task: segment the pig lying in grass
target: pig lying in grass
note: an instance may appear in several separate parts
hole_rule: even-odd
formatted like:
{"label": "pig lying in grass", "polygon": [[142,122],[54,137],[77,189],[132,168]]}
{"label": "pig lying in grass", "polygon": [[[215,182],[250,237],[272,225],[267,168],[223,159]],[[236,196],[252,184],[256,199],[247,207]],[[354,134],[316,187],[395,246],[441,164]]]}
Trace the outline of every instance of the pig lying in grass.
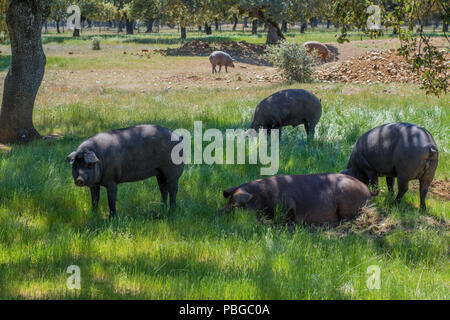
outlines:
{"label": "pig lying in grass", "polygon": [[250,209],[261,213],[272,219],[276,205],[280,205],[286,210],[289,219],[295,222],[302,221],[306,223],[318,225],[327,224],[335,226],[343,219],[350,219],[356,216],[371,196],[368,187],[358,180],[343,174],[314,174],[310,175],[283,175],[270,177],[249,182],[236,187],[230,187],[223,192],[224,197],[229,199],[224,211],[228,212],[234,207]]}
{"label": "pig lying in grass", "polygon": [[389,191],[394,192],[394,180],[397,176],[398,192],[396,201],[400,201],[408,189],[408,181],[415,179],[420,180],[420,204],[422,209],[426,209],[425,199],[430,185],[434,177],[435,172],[438,165],[438,150],[435,142],[431,134],[425,129],[415,125],[407,123],[394,123],[380,126],[373,129],[362,135],[357,141],[349,160],[347,169],[342,172],[356,178],[367,184],[370,183],[373,188],[377,191],[378,187],[378,176],[385,176]]}
{"label": "pig lying in grass", "polygon": [[184,168],[184,164],[176,165],[172,163],[171,156],[172,148],[180,141],[171,141],[172,132],[166,128],[152,125],[141,125],[97,134],[81,143],[78,148],[67,157],[67,161],[72,165],[72,173],[76,185],[80,187],[90,187],[93,209],[97,208],[100,195],[100,185],[107,188],[110,217],[116,216],[116,201],[117,187],[118,183],[139,181],[156,175],[163,202],[167,203],[168,193],[170,197],[170,208],[174,207],[176,203],[176,197],[178,189],[178,180],[182,174]]}
{"label": "pig lying in grass", "polygon": [[280,129],[281,136],[281,127],[290,125],[294,127],[303,123],[309,139],[313,137],[315,132],[315,128],[322,114],[322,108],[320,100],[313,93],[300,89],[289,89],[277,92],[261,101],[256,107],[253,114],[250,128],[256,130],[261,128],[269,130],[274,129]]}
{"label": "pig lying in grass", "polygon": [[212,67],[212,72],[213,74],[217,72],[216,70],[216,66],[219,66],[219,73],[221,70],[222,66],[226,66],[225,67],[226,72],[228,72],[228,67],[235,67],[234,63],[234,59],[228,54],[222,51],[214,51],[209,57]]}

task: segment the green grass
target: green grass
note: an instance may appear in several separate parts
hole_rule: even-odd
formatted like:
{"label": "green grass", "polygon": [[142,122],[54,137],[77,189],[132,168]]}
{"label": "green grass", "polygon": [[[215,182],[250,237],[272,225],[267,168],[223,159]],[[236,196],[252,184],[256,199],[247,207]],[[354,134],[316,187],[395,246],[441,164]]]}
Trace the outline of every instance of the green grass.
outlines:
{"label": "green grass", "polygon": [[[449,203],[430,194],[426,213],[419,211],[419,194],[410,190],[399,205],[386,193],[373,200],[373,205],[398,225],[380,238],[365,232],[346,232],[342,238],[326,228],[316,230],[304,225],[286,227],[279,223],[261,223],[252,212],[237,211],[230,215],[219,214],[218,209],[226,203],[221,194],[225,188],[259,177],[259,165],[187,165],[180,181],[177,209],[169,214],[161,205],[156,179],[120,185],[117,204],[118,218],[108,221],[106,192],[102,189],[99,213],[92,212],[88,189],[75,187],[65,158],[84,139],[100,131],[144,123],[161,124],[171,129],[184,128],[193,131],[193,120],[202,120],[204,128],[239,128],[248,126],[253,109],[259,100],[280,89],[292,87],[312,90],[322,99],[323,115],[317,129],[316,141],[308,145],[303,127],[284,130],[280,153],[280,174],[296,174],[340,171],[345,167],[353,145],[359,135],[377,125],[397,121],[411,122],[426,127],[433,135],[439,147],[440,157],[436,178],[448,181],[450,169],[450,123],[449,96],[427,97],[414,85],[383,85],[361,86],[362,91],[352,95],[342,95],[343,85],[312,84],[308,85],[276,85],[268,87],[245,87],[240,90],[209,88],[145,92],[109,89],[103,95],[86,88],[78,93],[83,99],[76,103],[66,103],[62,92],[58,103],[49,103],[41,96],[35,110],[35,125],[42,134],[56,132],[64,134],[61,140],[32,142],[29,146],[15,145],[0,154],[0,299],[40,298],[71,299],[349,299],[449,299],[450,267],[448,258],[449,232],[441,223],[448,221]],[[81,290],[67,290],[68,265],[78,265],[81,269]],[[366,270],[372,264],[381,268],[381,289],[368,290]],[[87,57],[89,62],[69,65],[74,69],[83,69],[89,64],[95,69],[103,70],[105,57]],[[65,70],[69,67],[65,59],[49,55],[49,68]],[[438,227],[423,222],[424,218],[440,223]],[[158,218],[152,212],[161,213]]]}

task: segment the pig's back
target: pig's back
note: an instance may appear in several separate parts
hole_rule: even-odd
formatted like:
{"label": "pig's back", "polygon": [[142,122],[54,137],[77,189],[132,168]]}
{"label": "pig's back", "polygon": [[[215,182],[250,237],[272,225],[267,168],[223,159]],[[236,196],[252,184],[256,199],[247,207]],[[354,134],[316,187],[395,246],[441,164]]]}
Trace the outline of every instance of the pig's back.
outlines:
{"label": "pig's back", "polygon": [[222,63],[231,62],[232,60],[231,56],[228,54],[222,51],[214,51],[210,56],[209,58],[212,63]]}
{"label": "pig's back", "polygon": [[98,134],[90,139],[99,153],[104,167],[104,174],[108,177],[113,177],[120,182],[134,181],[144,179],[157,174],[159,168],[175,167],[171,159],[171,149],[179,142],[171,140],[171,131],[163,127],[151,125],[142,125],[123,129],[120,129]]}
{"label": "pig's back", "polygon": [[290,124],[295,125],[299,124],[298,120],[308,119],[309,120],[318,120],[321,115],[321,102],[316,96],[306,90],[298,89],[287,89],[275,93],[261,101],[258,108],[265,113],[276,113],[280,118],[284,125]]}
{"label": "pig's back", "polygon": [[360,137],[356,144],[356,151],[362,153],[371,166],[376,169],[381,174],[394,174],[395,168],[401,164],[406,164],[424,160],[428,157],[431,146],[436,147],[433,137],[425,129],[409,123],[393,123],[377,127],[369,131]]}

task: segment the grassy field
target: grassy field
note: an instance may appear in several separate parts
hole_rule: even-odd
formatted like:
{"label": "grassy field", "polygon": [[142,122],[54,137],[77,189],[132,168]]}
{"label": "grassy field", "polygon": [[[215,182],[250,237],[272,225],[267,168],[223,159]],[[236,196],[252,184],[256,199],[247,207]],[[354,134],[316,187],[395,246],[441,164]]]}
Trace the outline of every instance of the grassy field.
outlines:
{"label": "grassy field", "polygon": [[[260,177],[258,165],[187,165],[180,181],[177,209],[169,214],[163,207],[155,178],[118,186],[118,218],[108,221],[106,192],[102,189],[99,213],[92,212],[88,190],[75,187],[66,157],[81,141],[100,131],[146,123],[159,124],[171,129],[184,128],[193,131],[193,121],[202,120],[204,128],[246,128],[249,124],[252,111],[259,100],[282,88],[302,88],[311,90],[322,99],[323,115],[317,129],[316,140],[308,146],[303,128],[286,128],[281,141],[279,174],[338,172],[344,168],[356,139],[364,132],[383,123],[401,121],[414,123],[425,127],[432,133],[439,147],[440,157],[436,178],[445,181],[450,179],[450,96],[428,97],[414,85],[376,85],[364,86],[316,83],[307,85],[274,83],[256,86],[248,82],[237,90],[223,81],[211,86],[167,89],[151,85],[139,89],[123,87],[114,82],[103,82],[97,86],[85,84],[82,75],[105,74],[108,64],[129,81],[141,70],[158,73],[165,62],[173,65],[203,61],[201,57],[155,57],[150,61],[131,57],[128,70],[122,56],[111,54],[107,48],[93,55],[86,50],[91,41],[66,39],[61,42],[47,42],[48,74],[36,101],[35,124],[42,135],[57,134],[61,139],[37,141],[29,145],[2,146],[0,157],[0,299],[42,298],[69,299],[397,299],[449,299],[450,276],[448,223],[450,204],[433,194],[428,195],[428,211],[420,212],[418,189],[409,191],[399,205],[385,192],[370,204],[392,227],[380,236],[361,229],[346,230],[314,229],[305,225],[287,226],[277,222],[260,222],[252,212],[237,211],[230,215],[219,214],[218,209],[226,203],[221,193],[225,188]],[[81,269],[81,290],[69,290],[66,285],[69,265],[78,265]],[[379,266],[381,273],[380,289],[368,289],[366,270],[371,265]],[[73,87],[57,80],[70,71],[78,75]],[[1,79],[6,75],[8,56],[1,61]],[[66,52],[73,49],[81,51],[77,56],[68,57]],[[150,43],[158,36],[141,36]],[[381,186],[386,189],[383,178]]]}

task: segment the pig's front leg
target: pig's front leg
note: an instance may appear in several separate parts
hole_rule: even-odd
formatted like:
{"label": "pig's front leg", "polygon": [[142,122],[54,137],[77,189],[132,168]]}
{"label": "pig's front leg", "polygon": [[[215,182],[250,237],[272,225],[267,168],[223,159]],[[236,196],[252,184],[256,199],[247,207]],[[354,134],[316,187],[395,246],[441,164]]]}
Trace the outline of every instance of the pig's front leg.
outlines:
{"label": "pig's front leg", "polygon": [[92,208],[93,210],[97,210],[100,196],[100,186],[95,186],[90,188],[91,194],[92,204]]}
{"label": "pig's front leg", "polygon": [[115,203],[116,205],[117,188],[117,184],[115,183],[110,183],[107,187],[108,201],[110,212],[110,218],[111,218],[115,217],[116,213],[116,208]]}

